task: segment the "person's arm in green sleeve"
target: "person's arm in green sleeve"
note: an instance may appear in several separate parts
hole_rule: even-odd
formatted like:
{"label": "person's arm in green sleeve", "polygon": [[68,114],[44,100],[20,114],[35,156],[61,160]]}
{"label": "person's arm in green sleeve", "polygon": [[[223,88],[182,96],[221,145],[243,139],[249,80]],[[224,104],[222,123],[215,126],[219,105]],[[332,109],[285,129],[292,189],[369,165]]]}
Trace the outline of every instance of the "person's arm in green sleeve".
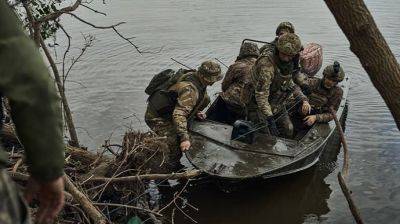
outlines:
{"label": "person's arm in green sleeve", "polygon": [[26,152],[26,160],[31,177],[26,187],[25,196],[29,203],[35,195],[39,201],[39,209],[36,215],[36,223],[51,223],[62,208],[64,203],[64,184],[63,179],[64,153],[64,146],[62,136],[62,123],[60,107],[54,84],[51,80],[47,69],[38,50],[32,41],[23,33],[21,25],[17,18],[4,0],[0,0],[0,90],[3,95],[9,98],[12,112],[12,117],[20,140]]}

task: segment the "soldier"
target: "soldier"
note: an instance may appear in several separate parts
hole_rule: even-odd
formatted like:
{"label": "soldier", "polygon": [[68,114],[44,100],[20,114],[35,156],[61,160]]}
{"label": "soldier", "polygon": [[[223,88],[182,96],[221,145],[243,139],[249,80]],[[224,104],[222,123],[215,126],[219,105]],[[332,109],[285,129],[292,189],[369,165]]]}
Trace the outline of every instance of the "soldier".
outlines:
{"label": "soldier", "polygon": [[255,124],[259,126],[263,126],[268,123],[270,134],[275,135],[279,134],[275,121],[279,125],[284,136],[289,138],[293,136],[294,128],[286,110],[285,105],[289,97],[293,94],[298,102],[303,102],[301,107],[304,112],[309,111],[311,108],[301,90],[293,81],[292,76],[294,65],[292,58],[301,50],[301,43],[298,36],[290,32],[279,37],[274,51],[269,54],[260,56],[252,68],[251,75],[252,90],[253,95],[247,107],[247,118]]}
{"label": "soldier", "polygon": [[260,53],[263,54],[269,54],[267,53],[273,51],[275,46],[276,46],[277,41],[280,36],[286,33],[295,33],[295,29],[292,23],[288,22],[281,22],[278,26],[276,30],[276,35],[275,39],[268,44],[266,44],[262,47],[260,49]]}
{"label": "soldier", "polygon": [[[168,88],[168,91],[174,93],[177,99],[173,102],[160,102],[164,100],[159,97],[150,97],[149,100],[145,116],[146,124],[157,134],[161,136],[167,136],[169,148],[169,159],[173,168],[179,167],[179,160],[183,152],[189,149],[191,145],[187,128],[188,124],[195,116],[201,120],[205,120],[205,115],[202,111],[210,101],[205,88],[222,79],[221,70],[220,66],[216,63],[211,61],[206,61],[201,64],[197,71],[192,71],[184,75],[182,79]],[[167,104],[165,108],[156,110],[155,108],[159,108],[157,104]],[[178,141],[179,145],[180,151],[178,148]]]}
{"label": "soldier", "polygon": [[228,69],[222,82],[222,90],[221,97],[224,101],[227,108],[231,114],[231,123],[239,119],[245,119],[245,106],[248,102],[250,97],[250,93],[247,88],[250,82],[250,74],[251,68],[254,64],[259,55],[259,50],[257,45],[253,43],[245,42],[241,46],[239,55],[236,60],[234,64],[230,65]]}
{"label": "soldier", "polygon": [[341,101],[343,93],[343,90],[337,84],[344,80],[345,74],[342,68],[339,63],[335,61],[333,65],[330,65],[325,68],[323,72],[323,78],[311,78],[307,79],[304,85],[303,90],[308,97],[312,109],[310,113],[303,113],[303,115],[307,115],[304,119],[304,123],[309,126],[311,126],[316,122],[327,122],[332,121],[333,117],[329,110],[331,108],[337,111]]}
{"label": "soldier", "polygon": [[[26,187],[27,191],[25,195],[28,202],[36,195],[39,202],[39,209],[36,215],[36,223],[51,223],[63,206],[64,198],[63,192],[64,188],[63,176],[64,154],[63,156],[64,147],[62,133],[62,124],[60,104],[55,88],[40,54],[34,43],[25,35],[19,20],[4,0],[0,0],[0,92],[9,99],[12,112],[12,116],[19,139],[24,147],[30,178]],[[7,157],[4,151],[0,148],[0,224],[30,223],[28,210],[17,192],[17,187],[10,179],[5,168]]]}

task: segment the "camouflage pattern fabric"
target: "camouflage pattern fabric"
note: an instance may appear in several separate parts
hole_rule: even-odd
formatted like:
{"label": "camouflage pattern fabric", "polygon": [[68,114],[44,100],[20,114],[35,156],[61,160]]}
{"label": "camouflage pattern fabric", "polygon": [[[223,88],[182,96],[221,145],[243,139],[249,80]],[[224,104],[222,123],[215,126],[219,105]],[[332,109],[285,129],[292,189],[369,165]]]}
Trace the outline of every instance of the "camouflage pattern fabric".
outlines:
{"label": "camouflage pattern fabric", "polygon": [[17,188],[7,174],[5,170],[0,170],[0,200],[1,198],[0,205],[0,224],[13,224],[22,223],[29,224],[30,222],[29,215],[26,204],[25,204],[20,196],[17,191]]}
{"label": "camouflage pattern fabric", "polygon": [[[251,76],[251,81],[254,92],[254,97],[259,110],[267,117],[271,116],[283,109],[288,98],[289,98],[292,93],[296,99],[303,100],[307,99],[304,95],[299,87],[293,82],[292,77],[291,62],[287,63],[289,65],[278,67],[277,61],[279,60],[276,55],[270,55],[266,56],[263,56],[258,59],[252,69]],[[284,70],[286,74],[283,74]]]}
{"label": "camouflage pattern fabric", "polygon": [[289,22],[281,22],[278,26],[276,30],[276,36],[280,36],[278,35],[284,30],[289,33],[295,33],[295,29],[293,24]]}
{"label": "camouflage pattern fabric", "polygon": [[199,66],[198,71],[199,75],[205,80],[208,82],[213,83],[218,81],[222,79],[221,70],[220,65],[212,61],[209,60],[204,62]]}
{"label": "camouflage pattern fabric", "polygon": [[259,49],[258,48],[257,44],[249,42],[246,42],[241,45],[241,46],[237,60],[243,59],[249,57],[255,57],[255,58],[259,57],[260,53]]}
{"label": "camouflage pattern fabric", "polygon": [[333,117],[329,111],[329,108],[332,107],[336,112],[339,107],[342,98],[343,92],[342,88],[338,86],[335,86],[330,89],[325,88],[323,85],[323,79],[317,78],[308,78],[304,83],[303,88],[309,100],[309,102],[316,114],[316,118],[317,122],[327,122],[332,121]]}
{"label": "camouflage pattern fabric", "polygon": [[278,38],[278,40],[276,46],[279,51],[280,52],[285,53],[283,54],[294,56],[298,54],[302,48],[302,45],[300,39],[296,34],[292,33],[287,33],[282,35]]}
{"label": "camouflage pattern fabric", "polygon": [[176,129],[174,125],[171,120],[169,120],[159,117],[157,113],[152,110],[151,107],[147,107],[145,115],[145,121],[151,130],[155,132],[158,136],[167,138],[168,152],[164,152],[167,158],[166,157],[167,164],[172,164],[173,167],[180,159],[183,154],[179,148],[178,138],[176,133]]}
{"label": "camouflage pattern fabric", "polygon": [[277,36],[274,40],[267,44],[263,45],[260,49],[260,55],[267,55],[274,51],[275,49],[278,38]]}
{"label": "camouflage pattern fabric", "polygon": [[[323,72],[323,77],[335,81],[340,82],[344,80],[345,74],[343,69],[338,62],[335,61],[335,63],[326,67]],[[337,68],[337,72],[335,72],[335,65]]]}
{"label": "camouflage pattern fabric", "polygon": [[[170,87],[169,90],[177,93],[177,101],[170,119],[163,119],[169,124],[167,125],[160,125],[162,126],[173,127],[175,132],[175,136],[177,135],[180,141],[184,141],[189,140],[189,137],[187,129],[188,118],[194,116],[196,112],[202,110],[209,104],[210,100],[205,92],[203,96],[201,91],[205,91],[206,85],[200,86],[205,90],[199,90],[192,82],[188,81],[183,81],[175,84]],[[150,105],[148,105],[148,110],[152,116],[145,116],[146,120],[153,119],[159,120],[151,123],[157,124],[157,123],[162,117],[152,110]],[[149,125],[152,130],[156,132],[158,128],[157,125]],[[197,73],[193,75],[198,77]],[[202,99],[198,99],[201,97],[202,96]],[[163,130],[165,128],[160,128]],[[196,109],[196,111],[193,110]]]}
{"label": "camouflage pattern fabric", "polygon": [[[248,110],[248,113],[255,110],[259,110],[258,116],[264,117],[258,119],[263,122],[268,117],[278,114],[286,113],[285,105],[288,103],[288,99],[292,96],[299,101],[308,100],[299,87],[294,83],[292,78],[293,66],[293,61],[285,63],[281,62],[276,54],[271,54],[266,56],[262,56],[258,58],[255,64],[252,68],[251,75],[251,89],[254,95],[247,106]],[[287,128],[293,125],[285,125]],[[286,133],[290,133],[289,129]]]}
{"label": "camouflage pattern fabric", "polygon": [[253,57],[248,57],[243,59],[237,60],[234,64],[230,65],[228,69],[222,82],[222,91],[221,96],[224,101],[229,104],[236,114],[243,114],[246,105],[249,101],[252,93],[250,92],[248,87],[251,81],[251,69],[257,59]]}

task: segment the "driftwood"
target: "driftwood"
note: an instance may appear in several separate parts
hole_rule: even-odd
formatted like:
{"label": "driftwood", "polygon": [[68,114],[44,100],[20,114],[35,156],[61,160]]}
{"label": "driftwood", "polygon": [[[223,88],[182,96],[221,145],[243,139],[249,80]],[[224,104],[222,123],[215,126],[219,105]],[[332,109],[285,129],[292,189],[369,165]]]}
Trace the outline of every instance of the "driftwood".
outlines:
{"label": "driftwood", "polygon": [[201,174],[202,173],[198,170],[193,170],[184,172],[180,173],[162,174],[148,174],[133,176],[129,176],[110,178],[91,178],[85,181],[85,183],[101,182],[118,183],[124,183],[137,181],[150,180],[160,180],[171,179],[169,180],[178,179],[189,179],[197,176]]}
{"label": "driftwood", "polygon": [[[342,191],[347,201],[352,214],[357,224],[363,224],[363,222],[360,213],[357,208],[351,195],[351,191],[348,188],[344,179],[348,177],[349,163],[349,159],[347,142],[344,135],[343,129],[336,115],[336,111],[335,111],[331,108],[330,107],[330,112],[333,116],[336,125],[339,132],[341,142],[342,142],[344,157],[343,163],[342,170],[342,172],[341,172],[338,173],[338,180]],[[343,176],[342,173],[343,172],[344,174]]]}
{"label": "driftwood", "polygon": [[[154,223],[163,223],[157,218],[164,218],[165,209],[150,208],[146,187],[149,180],[189,179],[200,175],[200,171],[194,170],[178,173],[169,173],[167,164],[168,154],[166,140],[151,133],[127,132],[120,152],[116,151],[116,156],[102,153],[98,154],[88,150],[70,146],[66,146],[65,173],[65,195],[68,202],[64,210],[59,216],[59,220],[87,223],[97,223],[120,222],[122,217],[140,216],[148,218]],[[10,143],[8,150],[10,154],[10,160],[9,175],[23,187],[29,178],[26,165],[23,163],[24,151],[20,151],[22,147],[18,141],[12,124],[7,124],[1,134],[4,140]],[[175,200],[167,205],[177,205]],[[68,177],[73,177],[73,181]]]}
{"label": "driftwood", "polygon": [[76,201],[81,205],[84,210],[94,222],[95,223],[104,224],[108,223],[106,218],[93,204],[87,196],[80,191],[78,189],[66,174],[64,177],[65,187],[68,192],[72,195],[75,201]]}

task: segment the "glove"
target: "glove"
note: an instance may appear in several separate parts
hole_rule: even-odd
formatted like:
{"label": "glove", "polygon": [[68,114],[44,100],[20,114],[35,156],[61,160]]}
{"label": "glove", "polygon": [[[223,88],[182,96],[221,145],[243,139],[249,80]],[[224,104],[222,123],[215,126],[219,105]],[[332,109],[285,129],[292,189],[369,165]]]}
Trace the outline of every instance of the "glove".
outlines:
{"label": "glove", "polygon": [[276,123],[272,116],[268,117],[267,118],[267,119],[269,130],[271,134],[271,135],[278,136],[279,134],[279,132],[277,128]]}

